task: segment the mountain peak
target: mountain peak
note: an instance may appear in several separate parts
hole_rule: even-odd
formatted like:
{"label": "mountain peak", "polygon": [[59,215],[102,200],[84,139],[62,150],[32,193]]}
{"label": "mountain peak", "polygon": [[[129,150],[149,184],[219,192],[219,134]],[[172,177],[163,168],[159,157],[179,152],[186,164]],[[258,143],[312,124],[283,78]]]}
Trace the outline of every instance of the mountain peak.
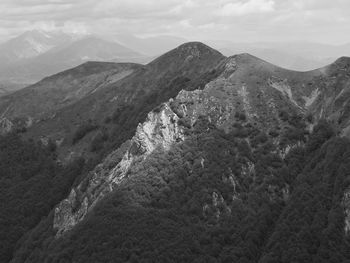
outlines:
{"label": "mountain peak", "polygon": [[214,49],[200,42],[187,42],[168,52],[154,60],[148,65],[159,67],[163,67],[169,64],[177,65],[178,66],[183,65],[188,65],[192,64],[196,61],[201,61],[201,63],[211,60],[220,60],[225,58],[221,53]]}
{"label": "mountain peak", "polygon": [[340,72],[338,71],[349,71],[350,67],[350,57],[342,56],[329,65],[323,68],[323,69],[327,71],[331,74],[336,73],[336,74]]}
{"label": "mountain peak", "polygon": [[350,64],[350,57],[344,56],[343,56],[339,58],[334,62],[334,64],[342,66],[349,66]]}
{"label": "mountain peak", "polygon": [[182,53],[187,53],[191,55],[198,56],[202,55],[200,54],[213,53],[219,53],[219,52],[212,48],[208,46],[201,42],[195,41],[193,42],[188,42],[181,45],[175,49],[173,50]]}

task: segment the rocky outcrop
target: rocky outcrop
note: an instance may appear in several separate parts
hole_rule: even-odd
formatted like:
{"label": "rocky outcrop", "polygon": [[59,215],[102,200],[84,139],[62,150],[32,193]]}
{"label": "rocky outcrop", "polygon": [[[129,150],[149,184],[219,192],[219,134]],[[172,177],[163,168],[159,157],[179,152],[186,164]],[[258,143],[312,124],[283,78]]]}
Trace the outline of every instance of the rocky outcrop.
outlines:
{"label": "rocky outcrop", "polygon": [[212,194],[211,203],[205,203],[202,208],[203,216],[207,218],[209,221],[209,223],[213,223],[219,221],[222,214],[229,214],[231,213],[231,209],[227,204],[225,200],[221,194],[214,191]]}
{"label": "rocky outcrop", "polygon": [[349,235],[350,233],[350,188],[349,188],[344,192],[343,201],[343,205],[345,217],[344,222],[344,230],[346,235]]}
{"label": "rocky outcrop", "polygon": [[139,159],[143,160],[158,147],[160,147],[166,150],[175,142],[182,141],[184,138],[183,129],[178,124],[179,117],[172,111],[168,104],[163,104],[157,109],[149,113],[145,122],[138,125],[135,136],[132,139],[126,151],[122,153],[123,149],[119,149],[112,153],[105,159],[103,163],[97,166],[82,183],[72,190],[67,199],[63,200],[55,209],[55,213],[53,226],[57,231],[57,236],[61,235],[66,231],[72,228],[85,217],[98,201],[102,199],[106,194],[112,191],[125,178],[130,167],[135,159]]}
{"label": "rocky outcrop", "polygon": [[12,131],[14,126],[14,125],[11,121],[6,118],[2,118],[0,121],[0,135],[4,135]]}
{"label": "rocky outcrop", "polygon": [[215,91],[222,86],[228,87],[228,79],[235,72],[236,66],[235,61],[228,60],[226,69],[219,78],[207,84],[204,90],[185,91],[181,91],[176,98],[170,100],[148,114],[147,120],[143,123],[138,125],[135,135],[132,139],[127,149],[124,152],[119,149],[108,156],[103,163],[97,166],[84,181],[71,191],[70,195],[57,206],[55,210],[55,215],[53,224],[59,236],[79,223],[93,207],[100,200],[108,193],[114,190],[127,176],[129,169],[135,160],[143,160],[156,149],[160,147],[166,151],[170,148],[172,144],[184,140],[186,127],[192,127],[202,115],[208,119],[210,123],[221,129],[229,130],[234,122],[234,114],[238,111],[238,107],[235,103],[239,98],[238,92],[231,88],[225,89],[222,94]]}

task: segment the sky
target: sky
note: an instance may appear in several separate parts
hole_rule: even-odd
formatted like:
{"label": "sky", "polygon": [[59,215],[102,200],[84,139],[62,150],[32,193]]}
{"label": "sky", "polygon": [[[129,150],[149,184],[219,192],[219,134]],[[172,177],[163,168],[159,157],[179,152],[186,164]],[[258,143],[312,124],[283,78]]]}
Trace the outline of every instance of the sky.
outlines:
{"label": "sky", "polygon": [[25,31],[33,29],[52,30],[62,30],[68,32],[97,34],[103,36],[113,36],[119,34],[131,34],[142,37],[165,35],[171,35],[183,37],[189,40],[197,40],[216,39],[240,42],[291,41],[303,41],[335,44],[350,43],[350,0],[0,0],[0,41],[4,41]]}

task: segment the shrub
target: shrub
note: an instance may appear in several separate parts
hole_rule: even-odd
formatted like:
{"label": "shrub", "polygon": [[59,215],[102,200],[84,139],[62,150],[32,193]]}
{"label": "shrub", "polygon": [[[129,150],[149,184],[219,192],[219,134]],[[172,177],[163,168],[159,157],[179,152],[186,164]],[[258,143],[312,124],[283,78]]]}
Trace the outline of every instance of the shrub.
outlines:
{"label": "shrub", "polygon": [[78,127],[76,131],[75,131],[73,135],[72,144],[74,144],[76,143],[89,133],[94,130],[98,128],[98,125],[94,124],[90,121],[88,122],[83,124]]}
{"label": "shrub", "polygon": [[106,130],[104,129],[100,131],[93,137],[93,138],[90,145],[90,150],[91,152],[95,152],[98,151],[102,149],[104,145],[104,142],[108,140],[108,134]]}

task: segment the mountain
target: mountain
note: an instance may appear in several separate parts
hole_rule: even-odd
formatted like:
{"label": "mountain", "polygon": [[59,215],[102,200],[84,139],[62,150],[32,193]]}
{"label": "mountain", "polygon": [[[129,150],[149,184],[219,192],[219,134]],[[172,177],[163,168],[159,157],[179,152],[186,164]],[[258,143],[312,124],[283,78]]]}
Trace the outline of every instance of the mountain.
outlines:
{"label": "mountain", "polygon": [[27,85],[25,84],[17,84],[9,82],[1,82],[0,85],[0,97],[5,95],[10,94],[10,93],[23,88]]}
{"label": "mountain", "polygon": [[42,55],[38,58],[42,61],[48,61],[51,59],[53,59],[59,63],[65,63],[69,64],[74,63],[80,63],[83,61],[91,60],[104,61],[113,59],[115,60],[119,60],[119,62],[133,62],[131,60],[136,58],[142,56],[142,55],[132,50],[121,45],[116,43],[103,40],[93,36],[89,36],[78,40],[65,47],[58,50],[52,50]]}
{"label": "mountain", "polygon": [[[6,92],[0,95],[20,89],[33,82],[32,78],[22,76],[20,72],[16,73],[17,70],[21,68],[22,63],[28,59],[32,59],[53,49],[71,42],[80,37],[67,34],[58,31],[52,32],[48,32],[37,30],[31,30],[33,31],[28,31],[4,43],[0,44],[0,57],[1,61],[0,68],[0,85],[6,89]],[[34,82],[40,80],[35,78]]]}
{"label": "mountain", "polygon": [[28,59],[12,65],[3,70],[3,74],[14,79],[24,78],[31,81],[38,80],[47,76],[78,65],[87,61],[110,61],[112,60],[120,62],[136,60],[139,57],[143,56],[118,44],[106,41],[93,37],[85,37],[85,38],[75,41],[63,47],[53,49],[32,59]]}
{"label": "mountain", "polygon": [[31,30],[33,31],[28,31],[0,45],[0,57],[3,64],[11,63],[23,59],[32,58],[44,53],[54,48],[62,45],[73,40],[73,36],[66,34],[62,32],[48,32],[36,30]]}
{"label": "mountain", "polygon": [[[105,129],[109,130],[110,138],[105,144],[115,147],[131,137],[133,131],[142,120],[146,117],[147,113],[161,103],[176,95],[182,89],[194,89],[204,84],[206,80],[219,74],[219,68],[224,58],[220,53],[200,43],[196,43],[180,46],[137,70],[121,80],[114,83],[107,83],[94,93],[59,111],[51,118],[40,121],[28,129],[27,136],[32,137],[44,136],[55,141],[63,141],[62,146],[63,155],[67,156],[67,151],[74,155],[89,151],[91,140]],[[87,137],[72,145],[76,133],[80,128],[84,128],[89,121],[99,127]],[[117,115],[128,116],[121,118]]]}
{"label": "mountain", "polygon": [[346,55],[350,56],[350,50],[348,45],[339,45],[339,46],[316,43],[304,42],[280,42],[282,43],[275,42],[241,43],[237,42],[214,40],[208,40],[207,42],[214,47],[221,51],[224,55],[228,55],[242,53],[249,53],[281,67],[293,70],[304,71],[313,70],[311,69],[319,68],[331,63],[339,57]]}
{"label": "mountain", "polygon": [[105,85],[115,82],[127,76],[137,69],[142,66],[136,64],[126,63],[92,62],[86,62],[79,66],[59,73],[44,79],[37,83],[6,96],[0,98],[1,111],[3,117],[14,120],[24,118],[26,122],[39,121],[43,119],[48,118],[57,111],[62,108],[70,105],[88,95],[95,92]]}
{"label": "mountain", "polygon": [[129,62],[144,61],[145,56],[136,52],[117,43],[108,41],[92,36],[74,36],[56,32],[52,32],[30,31],[1,45],[0,48],[0,57],[4,57],[3,62],[0,66],[0,83],[10,83],[20,85],[34,83],[45,77],[59,72],[79,65],[87,61],[100,61]]}
{"label": "mountain", "polygon": [[[250,145],[259,144],[259,134],[263,134],[261,140],[267,134],[274,142],[274,151],[278,152],[280,156],[284,156],[294,147],[305,142],[308,133],[314,124],[320,119],[325,117],[336,124],[337,129],[346,134],[349,128],[349,122],[348,115],[343,113],[348,101],[342,103],[341,109],[334,105],[340,105],[341,95],[347,93],[347,85],[341,85],[343,78],[350,79],[348,73],[341,73],[349,70],[350,58],[341,58],[331,65],[325,68],[305,73],[294,72],[277,67],[248,54],[241,54],[225,59],[224,68],[218,76],[206,84],[204,89],[191,91],[182,90],[175,98],[149,113],[144,123],[137,126],[136,133],[131,140],[129,148],[121,159],[119,163],[111,168],[103,168],[99,166],[90,182],[83,182],[89,186],[82,191],[80,186],[73,190],[69,198],[62,203],[54,225],[60,233],[72,228],[76,223],[83,219],[90,207],[107,193],[113,190],[110,186],[122,181],[132,167],[134,160],[146,160],[148,155],[152,155],[159,147],[168,151],[175,143],[186,141],[187,135],[191,136],[191,131],[195,132],[197,124],[201,132],[207,125],[232,134],[239,137],[249,137],[249,133],[255,130],[258,137],[251,141]],[[334,92],[333,84],[334,74],[338,74],[337,79],[338,93],[330,96],[329,91]],[[85,193],[87,200],[93,200],[80,206],[79,210],[68,207],[84,200]],[[105,159],[108,164],[115,153]],[[166,59],[167,54],[160,59]],[[78,196],[74,191],[79,191]],[[152,64],[158,64],[157,60]]]}
{"label": "mountain", "polygon": [[[9,134],[0,138],[1,175],[2,233],[3,260],[14,262],[273,262],[347,262],[350,258],[348,249],[350,244],[349,168],[350,144],[348,133],[350,125],[349,105],[350,58],[344,57],[325,67],[306,72],[300,72],[284,69],[246,53],[226,57],[217,51],[199,42],[190,42],[177,47],[144,66],[136,65],[133,72],[111,83],[101,83],[98,89],[55,111],[51,118],[33,122],[21,135]],[[4,110],[3,126],[8,126],[12,118]],[[57,77],[49,77],[47,83],[53,82]],[[36,144],[32,140],[41,139],[42,143]]]}

